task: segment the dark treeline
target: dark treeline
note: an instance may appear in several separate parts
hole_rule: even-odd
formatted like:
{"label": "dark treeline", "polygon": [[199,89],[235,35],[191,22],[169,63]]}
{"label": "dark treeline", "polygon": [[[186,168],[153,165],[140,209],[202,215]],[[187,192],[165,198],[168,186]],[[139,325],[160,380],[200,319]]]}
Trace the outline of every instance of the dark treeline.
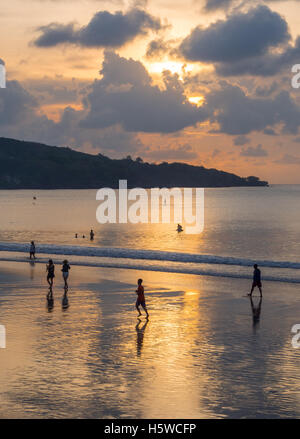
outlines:
{"label": "dark treeline", "polygon": [[236,175],[214,169],[207,169],[201,166],[193,166],[182,163],[166,163],[156,164],[143,162],[139,157],[135,161],[129,156],[123,159],[111,159],[101,154],[93,155],[76,151],[66,147],[59,147],[49,146],[37,143],[4,138],[0,138],[0,189],[84,189],[93,188],[97,189],[105,186],[115,188],[119,187],[119,179],[126,179],[129,187],[216,187],[249,186],[265,186],[269,183],[260,180],[254,176],[243,178]]}

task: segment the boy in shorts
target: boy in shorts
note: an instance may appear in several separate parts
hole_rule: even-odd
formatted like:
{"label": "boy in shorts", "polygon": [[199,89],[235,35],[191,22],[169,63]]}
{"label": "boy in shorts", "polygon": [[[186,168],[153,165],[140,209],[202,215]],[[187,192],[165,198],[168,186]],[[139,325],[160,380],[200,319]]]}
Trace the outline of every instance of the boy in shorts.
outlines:
{"label": "boy in shorts", "polygon": [[142,314],[140,311],[139,306],[143,306],[142,307],[146,313],[147,318],[148,320],[149,316],[146,306],[144,292],[144,288],[142,285],[143,280],[142,279],[138,279],[138,287],[136,291],[138,298],[137,296],[136,304],[136,308],[139,314],[138,315],[139,318]]}

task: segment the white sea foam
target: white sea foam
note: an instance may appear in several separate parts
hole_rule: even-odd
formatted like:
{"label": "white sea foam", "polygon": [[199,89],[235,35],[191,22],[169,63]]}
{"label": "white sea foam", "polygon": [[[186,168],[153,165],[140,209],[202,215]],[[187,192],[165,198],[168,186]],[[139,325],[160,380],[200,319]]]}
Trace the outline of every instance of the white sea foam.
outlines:
{"label": "white sea foam", "polygon": [[[234,272],[226,270],[224,266],[248,267],[252,267],[255,262],[261,267],[300,270],[300,263],[290,261],[256,260],[210,255],[201,255],[185,253],[117,248],[62,245],[39,244],[37,247],[37,254],[76,256],[76,260],[72,261],[72,265],[98,267],[103,267],[129,269],[148,271],[154,271],[200,275],[246,279],[251,279],[251,274],[240,272]],[[9,243],[1,242],[0,247],[0,260],[5,261],[28,262],[28,258],[5,255],[5,252],[24,253],[29,253],[29,248],[28,244],[20,243]],[[300,279],[296,276],[288,276],[278,275],[274,273],[274,275],[264,275],[263,280],[268,281],[296,283],[300,283]],[[207,268],[207,265],[217,265],[219,269],[213,269]],[[38,262],[45,262],[47,258],[39,258]],[[171,262],[174,264],[168,265],[164,262]],[[120,262],[120,258],[128,261]],[[160,260],[164,264],[157,264]],[[96,259],[93,261],[90,260],[91,257]],[[156,263],[148,263],[151,261],[156,261]],[[119,259],[115,261],[111,261],[111,259]],[[105,258],[100,260],[97,258]]]}

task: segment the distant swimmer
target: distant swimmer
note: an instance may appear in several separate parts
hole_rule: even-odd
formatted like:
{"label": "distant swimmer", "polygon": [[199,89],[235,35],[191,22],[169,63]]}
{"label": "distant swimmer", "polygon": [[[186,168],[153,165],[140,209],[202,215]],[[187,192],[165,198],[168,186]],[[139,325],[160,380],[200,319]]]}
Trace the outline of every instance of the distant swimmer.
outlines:
{"label": "distant swimmer", "polygon": [[183,229],[181,225],[179,223],[177,226],[177,230],[176,228],[177,232],[183,232]]}
{"label": "distant swimmer", "polygon": [[33,259],[31,258],[35,259],[36,257],[35,258],[36,249],[34,241],[31,241],[30,250],[30,259]]}
{"label": "distant swimmer", "polygon": [[83,235],[82,238],[85,239],[85,235]]}
{"label": "distant swimmer", "polygon": [[142,314],[140,311],[139,306],[143,306],[142,307],[146,313],[147,318],[148,320],[149,316],[146,306],[144,292],[144,288],[142,285],[143,280],[142,279],[138,279],[138,287],[136,291],[138,298],[137,296],[136,304],[136,308],[139,314],[138,313],[138,317],[142,315]]}
{"label": "distant swimmer", "polygon": [[91,228],[90,235],[90,240],[93,241],[94,239],[94,235],[95,235],[93,230]]}
{"label": "distant swimmer", "polygon": [[53,281],[55,276],[54,271],[55,273],[55,266],[52,260],[53,259],[50,259],[46,267],[47,275],[47,281],[50,287],[49,289],[52,290],[53,285]]}
{"label": "distant swimmer", "polygon": [[33,199],[34,200],[38,199],[34,196]]}
{"label": "distant swimmer", "polygon": [[259,287],[258,288],[260,292],[260,296],[262,297],[262,291],[261,276],[261,272],[258,268],[258,266],[259,265],[255,264],[254,265],[253,281],[251,291],[248,295],[251,297],[255,287]]}
{"label": "distant swimmer", "polygon": [[64,283],[64,288],[67,289],[68,289],[68,282],[67,282],[69,275],[69,271],[71,268],[68,261],[66,260],[64,260],[63,263],[62,270],[61,270],[63,275]]}

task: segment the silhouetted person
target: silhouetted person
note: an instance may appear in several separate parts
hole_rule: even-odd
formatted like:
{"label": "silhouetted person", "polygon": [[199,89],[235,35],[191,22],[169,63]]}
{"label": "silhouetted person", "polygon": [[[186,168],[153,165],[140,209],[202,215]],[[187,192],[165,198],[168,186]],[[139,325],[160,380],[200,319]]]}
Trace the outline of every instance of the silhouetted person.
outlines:
{"label": "silhouetted person", "polygon": [[67,282],[69,275],[69,271],[71,268],[67,260],[64,260],[63,263],[62,270],[61,270],[63,275],[64,283],[64,288],[67,289],[68,289],[68,282]]}
{"label": "silhouetted person", "polygon": [[253,327],[256,327],[260,320],[261,309],[262,301],[262,297],[261,295],[260,300],[257,306],[255,306],[251,295],[250,297],[251,307],[252,311],[253,321]]}
{"label": "silhouetted person", "polygon": [[142,279],[138,279],[138,287],[136,291],[138,298],[137,296],[136,304],[136,308],[139,314],[138,313],[138,317],[142,315],[140,311],[139,306],[143,306],[142,307],[146,313],[147,318],[149,318],[149,315],[146,306],[144,292],[144,288],[142,285],[143,280]]}
{"label": "silhouetted person", "polygon": [[182,232],[183,230],[182,226],[179,224],[177,226],[177,232]]}
{"label": "silhouetted person", "polygon": [[251,297],[255,287],[259,287],[258,288],[260,292],[260,296],[262,297],[262,291],[261,276],[261,272],[258,268],[258,266],[259,265],[255,264],[254,265],[253,281],[251,291],[248,295]]}
{"label": "silhouetted person", "polygon": [[94,239],[94,232],[91,228],[90,235],[90,240],[93,241]]}
{"label": "silhouetted person", "polygon": [[75,236],[76,240],[78,238],[78,234],[76,232]]}
{"label": "silhouetted person", "polygon": [[139,318],[136,326],[137,338],[137,355],[140,356],[141,354],[142,349],[143,345],[144,335],[145,330],[148,323],[148,321],[147,319],[142,327],[138,326],[141,324],[141,320]]}
{"label": "silhouetted person", "polygon": [[52,290],[54,278],[55,276],[55,266],[52,260],[53,259],[50,259],[46,267],[47,275],[47,281],[49,285],[50,288],[48,289]]}
{"label": "silhouetted person", "polygon": [[35,259],[35,258],[36,249],[34,241],[31,241],[30,250],[30,259]]}

